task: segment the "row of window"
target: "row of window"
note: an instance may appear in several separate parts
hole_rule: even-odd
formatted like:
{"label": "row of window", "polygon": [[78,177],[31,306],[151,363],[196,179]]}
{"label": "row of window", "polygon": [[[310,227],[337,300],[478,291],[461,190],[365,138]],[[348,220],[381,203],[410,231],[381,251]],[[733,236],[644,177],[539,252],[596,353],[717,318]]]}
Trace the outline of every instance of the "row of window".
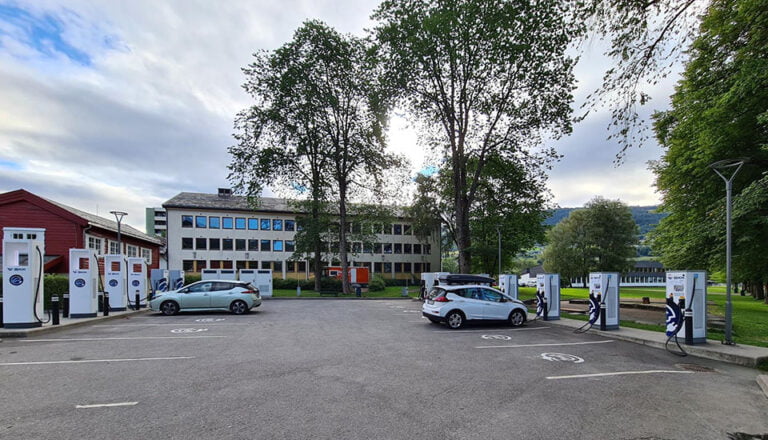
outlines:
{"label": "row of window", "polygon": [[[183,260],[183,270],[190,272],[199,272],[203,269],[272,269],[275,276],[281,275],[284,262],[287,273],[306,273],[308,267],[306,261],[244,261],[240,260],[236,261],[200,260]],[[367,267],[374,273],[382,273],[391,274],[394,269],[394,273],[414,273],[431,272],[431,263],[415,263],[403,262],[399,263],[381,262],[369,263],[371,262],[364,262],[357,265]]]}
{"label": "row of window", "polygon": [[259,251],[294,252],[296,243],[292,240],[244,239],[236,239],[226,238],[222,239],[216,238],[200,238],[182,237],[182,249],[189,250],[204,250],[245,251]]}
{"label": "row of window", "polygon": [[296,225],[294,220],[234,217],[202,216],[182,215],[182,228],[189,228],[225,229],[252,230],[295,231]]}
{"label": "row of window", "polygon": [[[134,245],[123,243],[123,250],[121,250],[117,241],[108,240],[108,254],[124,254],[128,257],[142,257],[148,264],[152,264],[152,250]],[[102,255],[105,249],[104,244],[104,238],[92,236],[87,236],[88,248],[94,251],[98,255]]]}

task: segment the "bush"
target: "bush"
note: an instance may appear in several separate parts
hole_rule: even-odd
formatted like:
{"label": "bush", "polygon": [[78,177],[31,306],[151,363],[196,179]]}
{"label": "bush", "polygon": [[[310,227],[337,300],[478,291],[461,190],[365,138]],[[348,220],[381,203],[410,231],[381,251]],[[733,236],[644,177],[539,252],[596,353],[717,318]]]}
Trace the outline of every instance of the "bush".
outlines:
{"label": "bush", "polygon": [[374,275],[370,281],[368,285],[368,288],[370,292],[382,291],[386,289],[386,284],[384,279],[377,275]]}
{"label": "bush", "polygon": [[201,274],[199,273],[185,273],[185,285],[190,284],[194,282],[201,281]]}

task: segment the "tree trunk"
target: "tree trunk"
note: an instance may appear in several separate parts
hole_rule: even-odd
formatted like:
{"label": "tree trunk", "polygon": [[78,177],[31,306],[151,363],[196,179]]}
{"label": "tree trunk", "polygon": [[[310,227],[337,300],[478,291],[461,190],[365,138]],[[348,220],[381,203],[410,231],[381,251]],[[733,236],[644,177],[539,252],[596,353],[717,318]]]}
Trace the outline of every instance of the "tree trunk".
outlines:
{"label": "tree trunk", "polygon": [[456,200],[456,238],[458,250],[458,259],[459,273],[471,273],[471,252],[470,250],[471,242],[469,222],[469,208],[467,198],[463,195],[457,195]]}
{"label": "tree trunk", "polygon": [[[314,239],[314,265],[313,269],[315,278],[314,283],[316,292],[320,292],[322,288],[321,284],[322,270],[322,241],[319,234],[315,234]],[[320,213],[319,212],[318,202],[315,198],[312,209],[312,217],[313,221],[318,222]]]}
{"label": "tree trunk", "polygon": [[349,285],[349,280],[347,254],[347,240],[346,227],[347,223],[346,208],[346,182],[339,182],[339,232],[339,253],[341,261],[342,275],[342,294],[350,294]]}

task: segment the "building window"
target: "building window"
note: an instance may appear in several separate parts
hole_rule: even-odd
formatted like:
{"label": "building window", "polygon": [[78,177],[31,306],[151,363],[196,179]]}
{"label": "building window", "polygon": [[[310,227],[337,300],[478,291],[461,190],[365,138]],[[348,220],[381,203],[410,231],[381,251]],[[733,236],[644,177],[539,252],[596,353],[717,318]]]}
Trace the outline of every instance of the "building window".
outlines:
{"label": "building window", "polygon": [[127,250],[126,255],[129,257],[138,257],[138,247],[133,245],[127,245]]}
{"label": "building window", "polygon": [[431,245],[429,244],[424,244],[423,246],[423,250],[425,255],[430,255],[431,253]]}
{"label": "building window", "polygon": [[258,240],[256,239],[248,239],[248,250],[251,251],[258,251]]}
{"label": "building window", "polygon": [[229,238],[226,238],[222,240],[222,249],[225,250],[229,250],[229,251],[233,250],[233,239]]}
{"label": "building window", "polygon": [[269,240],[262,240],[260,241],[261,251],[270,251],[271,249],[271,241]]}
{"label": "building window", "polygon": [[269,219],[261,219],[260,222],[260,229],[263,230],[271,230],[271,220]]}
{"label": "building window", "polygon": [[181,220],[182,218],[182,227],[186,228],[190,228],[193,227],[193,216],[189,215],[182,215]]}
{"label": "building window", "polygon": [[396,235],[402,235],[402,225],[400,224],[394,224],[393,227],[393,234]]}
{"label": "building window", "polygon": [[395,263],[394,264],[394,269],[396,273],[401,273],[403,272],[402,263],[397,262]]}
{"label": "building window", "polygon": [[184,265],[182,267],[185,272],[190,272],[194,271],[194,261],[192,260],[183,260],[182,264]]}
{"label": "building window", "polygon": [[236,218],[235,221],[235,229],[243,230],[246,229],[246,219],[244,218]]}
{"label": "building window", "polygon": [[222,220],[222,228],[225,229],[233,229],[233,218],[231,217],[223,217]]}
{"label": "building window", "polygon": [[279,219],[274,219],[272,222],[272,229],[276,231],[282,231],[283,229],[283,220]]}
{"label": "building window", "polygon": [[397,254],[402,254],[402,244],[400,243],[395,243],[394,246],[394,253]]}
{"label": "building window", "polygon": [[285,251],[288,252],[294,252],[295,250],[295,242],[292,240],[286,240],[285,243]]}
{"label": "building window", "polygon": [[362,243],[360,242],[353,242],[352,245],[352,253],[358,254],[362,252]]}
{"label": "building window", "polygon": [[410,262],[407,262],[403,263],[403,272],[406,273],[412,273],[411,270],[411,264]]}
{"label": "building window", "polygon": [[412,235],[412,231],[411,226],[410,224],[404,224],[403,227],[403,235]]}
{"label": "building window", "polygon": [[296,265],[294,261],[287,261],[286,264],[286,271],[289,272],[295,272],[296,270]]}
{"label": "building window", "polygon": [[412,244],[408,243],[404,243],[406,244],[403,244],[403,253],[406,254],[411,254],[412,252]]}
{"label": "building window", "polygon": [[220,269],[221,267],[221,262],[217,260],[218,261],[213,261],[213,259],[210,263],[210,268],[213,269]]}
{"label": "building window", "polygon": [[383,263],[384,266],[383,269],[384,274],[385,273],[391,273],[392,271],[392,263],[388,262]]}
{"label": "building window", "polygon": [[274,240],[273,243],[273,251],[280,252],[284,251],[283,250],[283,241],[281,240]]}
{"label": "building window", "polygon": [[207,243],[207,239],[205,238],[195,238],[195,246],[197,250],[206,250]]}
{"label": "building window", "polygon": [[413,254],[421,254],[421,244],[413,244]]}
{"label": "building window", "polygon": [[383,263],[377,262],[375,262],[374,265],[374,272],[377,273],[382,273],[383,271]]}
{"label": "building window", "polygon": [[115,241],[110,240],[109,243],[109,253],[114,255],[119,254],[121,254],[119,243]]}
{"label": "building window", "polygon": [[295,221],[293,220],[285,220],[285,231],[295,231]]}
{"label": "building window", "polygon": [[232,261],[227,260],[222,262],[222,267],[220,268],[227,269],[232,269],[233,265]]}
{"label": "building window", "polygon": [[235,242],[235,250],[238,251],[245,251],[246,249],[246,240],[244,239],[236,239]]}
{"label": "building window", "polygon": [[382,243],[377,243],[373,244],[373,253],[375,254],[379,254],[383,253],[382,250]]}
{"label": "building window", "polygon": [[152,253],[151,249],[143,248],[141,248],[141,257],[145,260],[148,265],[152,265]]}
{"label": "building window", "polygon": [[237,260],[235,265],[236,269],[245,269],[246,267],[246,261]]}
{"label": "building window", "polygon": [[298,271],[301,272],[305,272],[306,270],[306,262],[304,261],[299,261],[298,264]]}
{"label": "building window", "polygon": [[213,238],[209,239],[209,250],[220,250],[220,239],[216,238]]}
{"label": "building window", "polygon": [[392,243],[384,243],[383,246],[383,253],[386,254],[391,254],[392,252],[392,247],[393,249]]}
{"label": "building window", "polygon": [[363,244],[363,253],[367,253],[369,254],[373,252],[373,244],[371,243],[366,242],[364,243]]}
{"label": "building window", "polygon": [[87,237],[88,245],[88,249],[93,250],[97,255],[101,255],[102,253],[102,239],[97,237],[89,236]]}
{"label": "building window", "polygon": [[196,216],[195,219],[196,227],[199,228],[206,228],[207,226],[207,217],[205,216]]}
{"label": "building window", "polygon": [[258,230],[258,219],[254,218],[249,218],[248,221],[248,229],[251,230]]}
{"label": "building window", "polygon": [[182,249],[193,249],[193,238],[189,237],[182,237]]}
{"label": "building window", "polygon": [[209,216],[208,221],[209,228],[214,229],[220,229],[220,217],[210,217]]}

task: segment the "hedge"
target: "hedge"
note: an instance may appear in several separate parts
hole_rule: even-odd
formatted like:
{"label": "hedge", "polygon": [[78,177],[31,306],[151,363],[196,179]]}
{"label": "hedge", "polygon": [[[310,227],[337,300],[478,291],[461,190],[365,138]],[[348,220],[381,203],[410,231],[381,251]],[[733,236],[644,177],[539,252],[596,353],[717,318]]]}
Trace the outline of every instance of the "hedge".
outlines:
{"label": "hedge", "polygon": [[[63,298],[63,294],[68,293],[69,289],[69,281],[67,276],[61,275],[45,275],[43,280],[44,298],[44,307],[46,310],[51,308],[51,297],[54,295],[58,295],[61,301]],[[2,296],[2,276],[0,276],[0,296]]]}

